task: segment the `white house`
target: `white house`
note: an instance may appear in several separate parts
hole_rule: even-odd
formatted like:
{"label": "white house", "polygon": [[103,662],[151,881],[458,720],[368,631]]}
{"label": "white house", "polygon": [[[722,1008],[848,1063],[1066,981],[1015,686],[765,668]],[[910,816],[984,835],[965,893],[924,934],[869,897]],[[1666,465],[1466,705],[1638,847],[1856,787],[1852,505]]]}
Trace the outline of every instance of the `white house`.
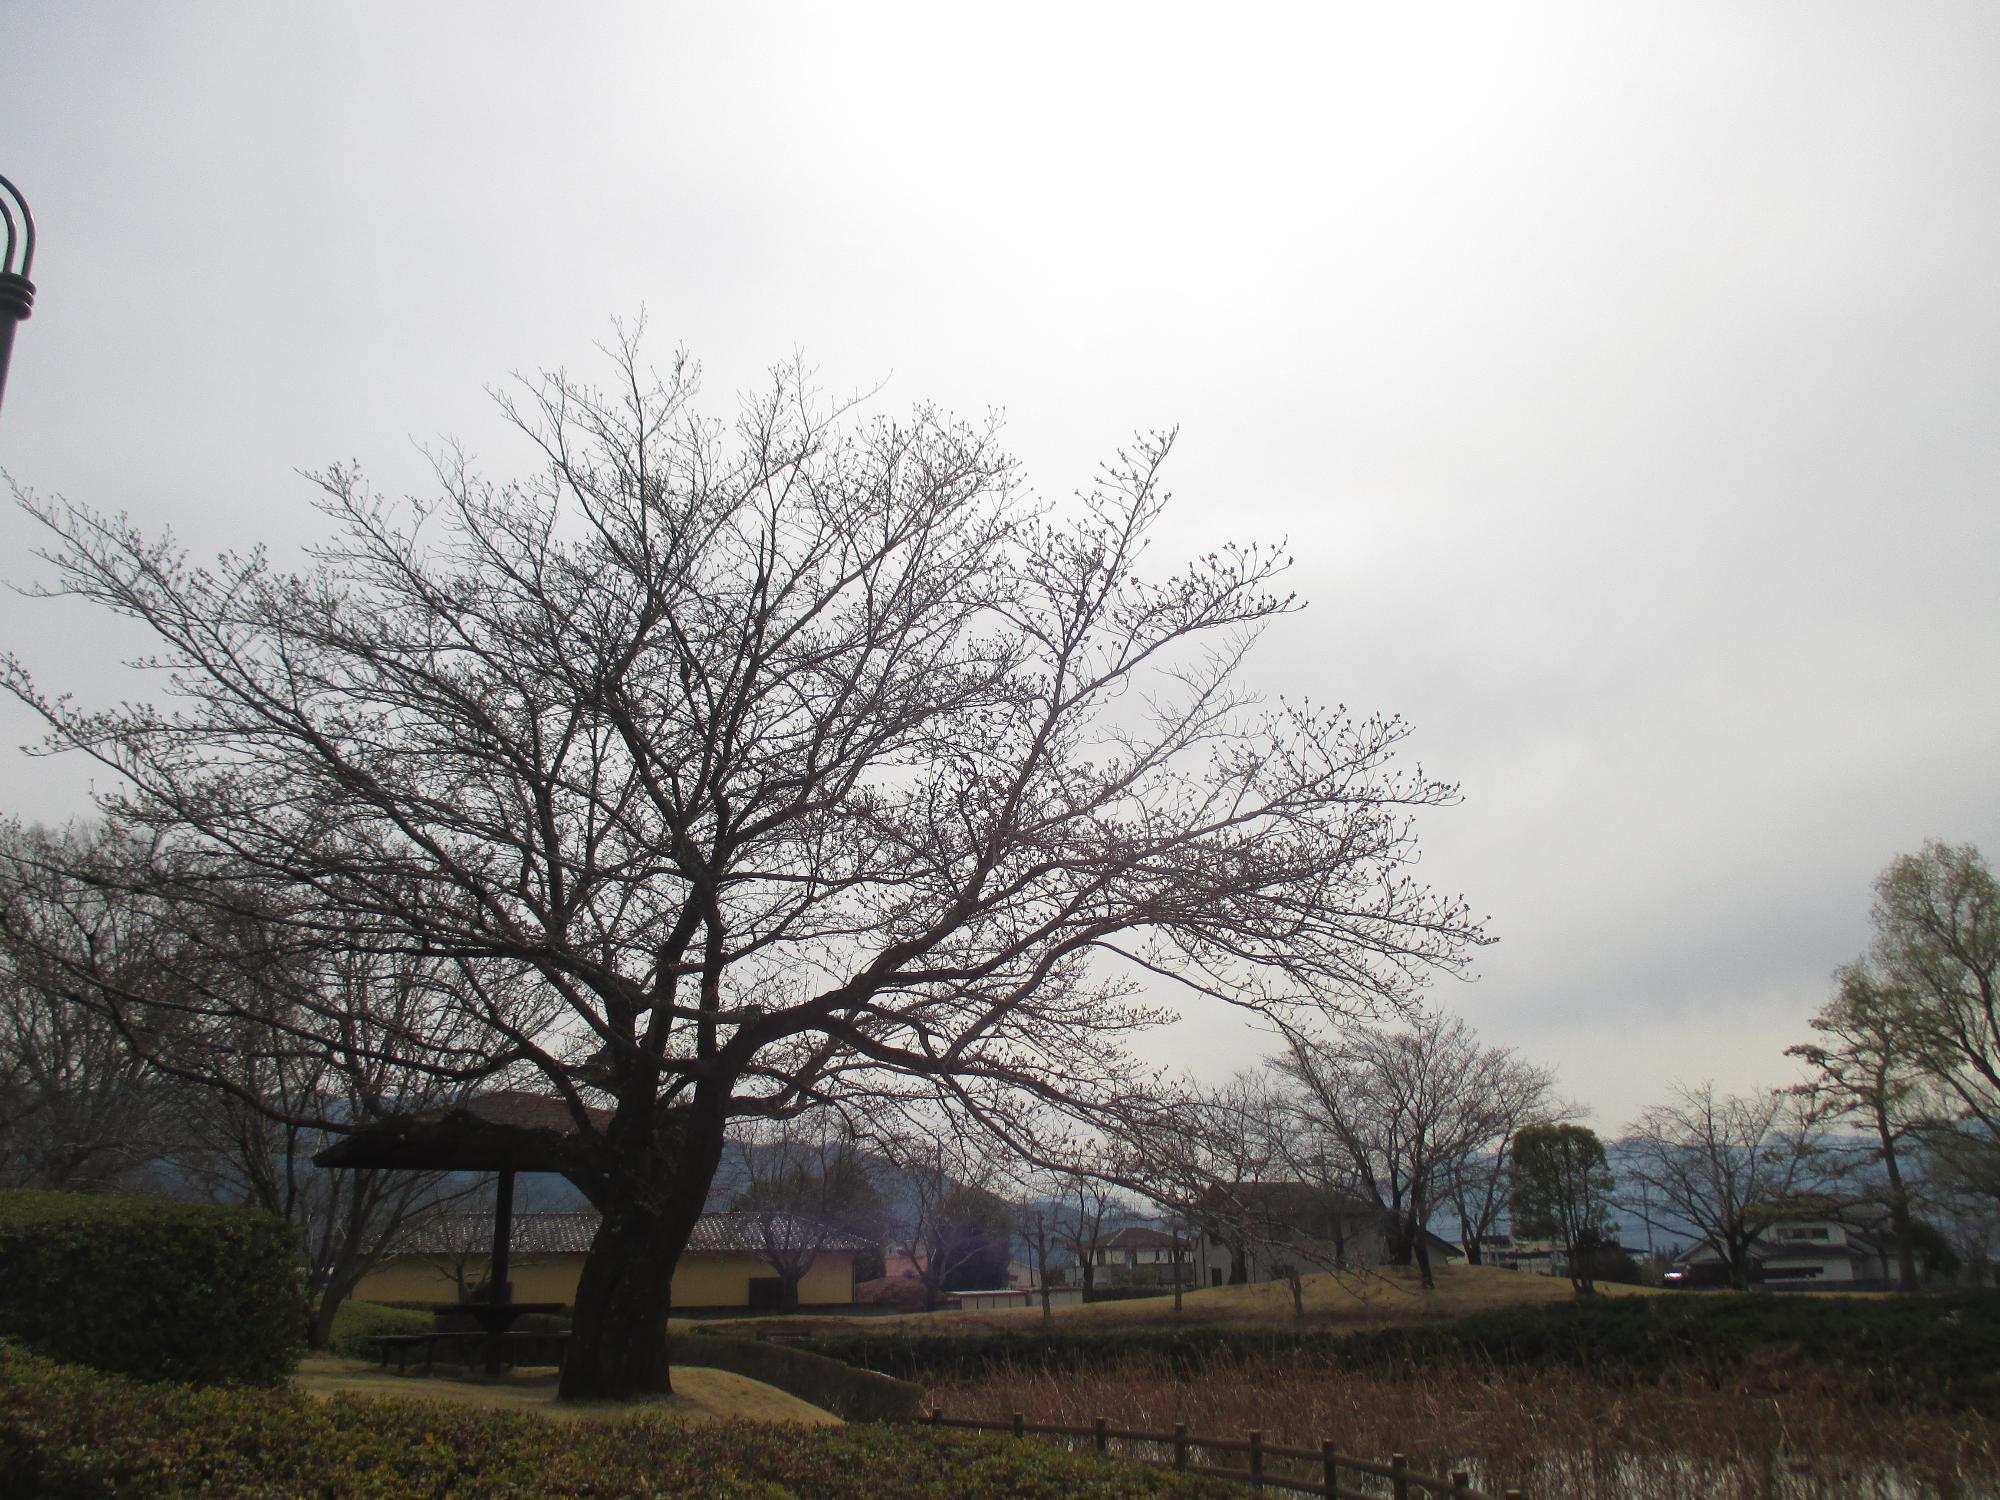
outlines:
{"label": "white house", "polygon": [[[1894,1284],[1894,1249],[1866,1232],[1832,1217],[1777,1221],[1762,1231],[1749,1246],[1754,1280],[1773,1289],[1801,1288],[1857,1290],[1882,1290]],[[1720,1277],[1725,1258],[1713,1244],[1705,1240],[1677,1255],[1668,1273],[1669,1283],[1704,1283]]]}
{"label": "white house", "polygon": [[1176,1236],[1144,1226],[1129,1226],[1115,1231],[1096,1246],[1092,1259],[1095,1281],[1101,1285],[1152,1285],[1171,1286],[1177,1279],[1187,1284],[1193,1280],[1194,1248],[1191,1235]]}

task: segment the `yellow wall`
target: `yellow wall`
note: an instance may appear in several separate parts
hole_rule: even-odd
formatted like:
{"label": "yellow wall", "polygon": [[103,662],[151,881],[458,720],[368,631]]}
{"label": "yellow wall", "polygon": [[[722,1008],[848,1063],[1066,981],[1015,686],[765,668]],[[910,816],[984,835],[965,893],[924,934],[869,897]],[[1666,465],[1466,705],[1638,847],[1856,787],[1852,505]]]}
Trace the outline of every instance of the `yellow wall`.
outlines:
{"label": "yellow wall", "polygon": [[[748,1306],[749,1279],[774,1275],[767,1262],[749,1254],[687,1254],[673,1273],[672,1304],[678,1308]],[[419,1257],[391,1257],[362,1278],[352,1295],[359,1300],[382,1302],[445,1302],[456,1298],[455,1284],[440,1262]],[[573,1304],[583,1261],[581,1254],[550,1257],[529,1257],[509,1262],[513,1301]],[[839,1252],[820,1256],[799,1284],[799,1301],[805,1304],[850,1304],[853,1299],[853,1253]],[[475,1284],[486,1274],[484,1256],[466,1263],[467,1284]]]}

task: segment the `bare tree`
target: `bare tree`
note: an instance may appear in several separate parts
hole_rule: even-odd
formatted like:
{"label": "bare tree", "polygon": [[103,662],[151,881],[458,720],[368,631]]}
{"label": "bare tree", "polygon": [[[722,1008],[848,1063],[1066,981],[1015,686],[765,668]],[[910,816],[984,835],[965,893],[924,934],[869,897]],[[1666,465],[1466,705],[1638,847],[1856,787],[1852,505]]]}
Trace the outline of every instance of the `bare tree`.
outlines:
{"label": "bare tree", "polygon": [[1031,1185],[1028,1192],[1015,1206],[1015,1230],[1027,1246],[1032,1257],[1044,1323],[1052,1320],[1051,1287],[1051,1255],[1059,1240],[1048,1194],[1035,1192]]}
{"label": "bare tree", "polygon": [[1058,1240],[1069,1249],[1078,1270],[1080,1286],[1087,1296],[1095,1288],[1099,1253],[1113,1226],[1111,1222],[1123,1209],[1114,1184],[1087,1171],[1073,1171],[1063,1174],[1057,1186],[1058,1205],[1054,1228]]}
{"label": "bare tree", "polygon": [[[1275,585],[1286,558],[1230,545],[1162,578],[1147,571],[1170,436],[1144,438],[1062,513],[1027,502],[993,431],[929,411],[863,424],[816,401],[804,372],[782,369],[729,428],[697,413],[695,368],[679,358],[659,381],[622,334],[609,392],[551,374],[502,402],[540,466],[518,483],[488,483],[455,451],[437,456],[438,500],[407,511],[387,504],[348,466],[319,476],[332,533],[298,574],[252,549],[199,566],[121,518],[20,495],[45,530],[54,591],[88,599],[150,630],[169,705],[88,712],[40,689],[11,657],[4,684],[119,783],[104,808],[172,853],[185,900],[254,901],[309,943],[330,939],[457,966],[478,1047],[432,1064],[453,1081],[538,1079],[572,1108],[571,1176],[604,1215],[580,1282],[563,1395],[594,1398],[666,1389],[667,1276],[695,1226],[732,1120],[782,1116],[858,1095],[936,1097],[989,1124],[1024,1095],[1090,1129],[1146,1085],[1123,1040],[1165,1012],[1136,1002],[1142,978],[1292,1024],[1405,1002],[1430,970],[1457,965],[1483,934],[1466,909],[1411,880],[1412,809],[1453,802],[1455,788],[1394,764],[1405,725],[1290,703],[1259,710],[1236,679],[1259,627],[1295,606]],[[334,1045],[351,1017],[324,1014],[313,1037]],[[174,1004],[172,975],[147,998]]]}
{"label": "bare tree", "polygon": [[1427,1241],[1430,1213],[1474,1155],[1491,1152],[1518,1120],[1515,1111],[1524,1093],[1537,1097],[1547,1092],[1547,1076],[1526,1068],[1509,1049],[1482,1047],[1469,1025],[1454,1017],[1420,1012],[1402,1029],[1355,1026],[1325,1038],[1294,1034],[1290,1051],[1273,1060],[1273,1067],[1288,1081],[1286,1155],[1296,1170],[1309,1175],[1337,1173],[1388,1214],[1395,1227],[1391,1258],[1398,1264],[1416,1263],[1424,1287],[1435,1285]]}
{"label": "bare tree", "polygon": [[947,1289],[968,1269],[998,1259],[1003,1270],[1015,1218],[1007,1202],[994,1188],[1001,1174],[979,1140],[941,1124],[934,1130],[912,1128],[884,1148],[900,1174],[903,1205],[892,1226],[893,1242],[909,1261],[923,1291],[925,1311],[935,1311]]}
{"label": "bare tree", "polygon": [[1484,1245],[1507,1210],[1509,1173],[1517,1133],[1530,1126],[1560,1124],[1574,1119],[1576,1107],[1556,1101],[1552,1072],[1511,1054],[1493,1057],[1477,1080],[1486,1090],[1487,1139],[1471,1145],[1461,1159],[1445,1166],[1439,1197],[1451,1204],[1459,1225],[1462,1245],[1469,1265],[1482,1265]]}
{"label": "bare tree", "polygon": [[[293,1230],[311,1313],[312,1346],[325,1347],[336,1308],[406,1226],[457,1195],[441,1173],[324,1172],[311,1163],[331,1132],[391,1109],[408,1110],[442,1101],[449,1092],[430,1062],[465,1029],[459,1004],[440,1004],[439,990],[459,982],[453,966],[331,944],[299,949],[284,922],[175,901],[173,873],[126,840],[102,832],[54,841],[14,840],[0,856],[0,945],[11,973],[36,982],[10,992],[35,995],[43,1057],[60,1040],[75,1062],[67,1075],[39,1070],[51,1119],[91,1119],[97,1158],[150,1162],[157,1187],[182,1186],[272,1212]],[[328,1015],[347,1018],[338,1037],[321,1040],[318,1023]],[[68,1186],[96,1186],[71,1164]]]}
{"label": "bare tree", "polygon": [[1646,1112],[1621,1143],[1619,1172],[1629,1204],[1643,1191],[1650,1206],[1709,1242],[1721,1257],[1733,1287],[1748,1287],[1753,1270],[1751,1249],[1762,1232],[1781,1219],[1824,1208],[1825,1166],[1818,1112],[1812,1100],[1785,1091],[1739,1096],[1718,1096],[1711,1082],[1694,1087],[1676,1083],[1669,1102]]}
{"label": "bare tree", "polygon": [[81,957],[109,972],[133,975],[145,972],[156,962],[152,932],[130,902],[104,898],[87,917],[73,909],[49,866],[92,862],[106,836],[102,829],[72,829],[57,834],[0,822],[0,1185],[84,1191],[108,1190],[157,1158],[169,1088],[125,1039],[113,1017],[76,1002],[73,969]]}
{"label": "bare tree", "polygon": [[826,1252],[867,1238],[878,1244],[883,1232],[883,1204],[866,1159],[845,1124],[822,1114],[748,1123],[734,1136],[742,1188],[731,1203],[731,1210],[751,1217],[760,1254],[779,1278],[781,1311],[797,1311],[799,1283]]}

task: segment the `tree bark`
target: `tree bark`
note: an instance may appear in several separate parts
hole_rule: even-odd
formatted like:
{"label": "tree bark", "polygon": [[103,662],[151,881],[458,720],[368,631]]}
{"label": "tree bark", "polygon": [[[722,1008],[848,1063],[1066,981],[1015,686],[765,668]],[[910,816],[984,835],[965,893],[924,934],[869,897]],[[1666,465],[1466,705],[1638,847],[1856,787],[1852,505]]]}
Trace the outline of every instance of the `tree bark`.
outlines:
{"label": "tree bark", "polygon": [[1875,1118],[1889,1189],[1887,1200],[1897,1258],[1899,1291],[1910,1292],[1917,1290],[1918,1282],[1914,1259],[1908,1191],[1903,1180],[1895,1146],[1895,1137],[1885,1110],[1877,1106]]}
{"label": "tree bark", "polygon": [[562,1400],[620,1399],[671,1392],[667,1350],[667,1324],[671,1303],[671,1273],[691,1234],[697,1213],[649,1214],[635,1207],[607,1212],[586,1259],[577,1288],[573,1332],[558,1391]]}

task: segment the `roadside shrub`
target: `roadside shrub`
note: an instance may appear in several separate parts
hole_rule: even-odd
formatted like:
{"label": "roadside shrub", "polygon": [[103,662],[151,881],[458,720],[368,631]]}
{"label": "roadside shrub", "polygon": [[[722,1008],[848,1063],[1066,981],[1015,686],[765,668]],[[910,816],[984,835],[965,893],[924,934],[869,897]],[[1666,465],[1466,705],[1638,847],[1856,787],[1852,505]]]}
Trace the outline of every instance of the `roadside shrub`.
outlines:
{"label": "roadside shrub", "polygon": [[1094,1286],[1083,1293],[1083,1303],[1114,1302],[1153,1298],[1172,1297],[1172,1286],[1130,1285]]}
{"label": "roadside shrub", "polygon": [[291,1392],[145,1385],[44,1359],[0,1342],[0,1493],[52,1500],[161,1500],[198,1494],[235,1500],[380,1500],[394,1496],[588,1496],[603,1500],[671,1495],[690,1500],[783,1500],[806,1495],[834,1500],[915,1500],[919,1497],[1002,1494],[1028,1500],[1112,1500],[1113,1496],[1233,1498],[1238,1492],[1222,1485],[994,1436],[881,1425],[818,1428],[734,1422],[694,1425],[644,1414],[616,1422],[554,1422],[529,1414],[347,1397],[321,1401]]}
{"label": "roadside shrub", "polygon": [[305,1303],[293,1268],[291,1234],[279,1219],[255,1210],[47,1192],[0,1192],[0,1332],[55,1356],[151,1380],[269,1384],[292,1369],[305,1321]]}
{"label": "roadside shrub", "polygon": [[374,1336],[429,1333],[435,1325],[431,1313],[350,1299],[336,1309],[329,1344],[329,1352],[346,1358],[365,1359],[374,1357],[375,1352],[366,1341]]}

